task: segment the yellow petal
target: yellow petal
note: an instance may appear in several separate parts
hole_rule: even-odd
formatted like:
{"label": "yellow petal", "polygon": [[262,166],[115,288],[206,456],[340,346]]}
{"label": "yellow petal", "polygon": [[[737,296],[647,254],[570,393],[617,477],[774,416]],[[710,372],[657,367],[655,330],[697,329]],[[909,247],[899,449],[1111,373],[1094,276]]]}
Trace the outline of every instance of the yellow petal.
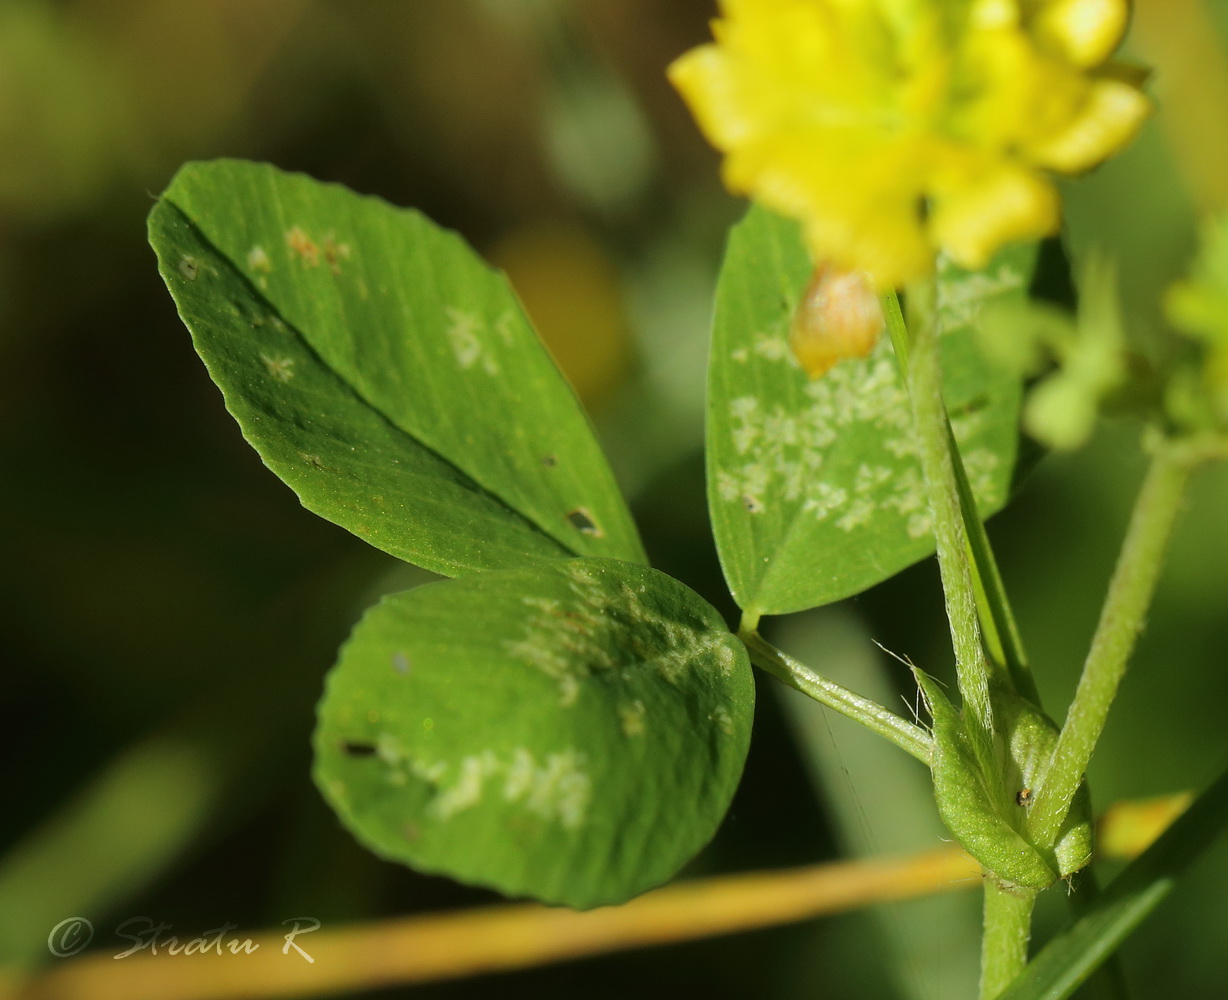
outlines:
{"label": "yellow petal", "polygon": [[1033,144],[1028,151],[1032,159],[1040,165],[1065,173],[1076,173],[1090,168],[1118,150],[1132,139],[1151,110],[1151,101],[1132,84],[1107,76],[1093,79],[1082,107],[1066,128],[1046,140]]}
{"label": "yellow petal", "polygon": [[978,178],[968,177],[937,198],[928,224],[934,241],[948,250],[957,263],[968,269],[982,269],[1001,245],[1010,241],[1040,237],[1056,231],[1060,220],[1059,200],[1053,185],[1033,172],[1019,167],[1001,165]]}
{"label": "yellow petal", "polygon": [[1035,18],[1034,29],[1039,40],[1080,67],[1093,67],[1105,61],[1119,44],[1127,26],[1129,12],[1126,0],[1049,0]]}
{"label": "yellow petal", "polygon": [[885,202],[872,211],[842,216],[834,214],[809,219],[803,232],[813,259],[832,259],[840,268],[865,272],[880,292],[902,287],[932,272],[936,253],[921,223],[914,204]]}
{"label": "yellow petal", "polygon": [[735,80],[723,51],[715,45],[705,45],[692,50],[675,60],[667,69],[668,78],[687,103],[705,136],[718,148],[725,149],[737,144],[743,136],[756,127],[755,119],[746,117],[741,108],[744,102],[740,100]]}
{"label": "yellow petal", "polygon": [[[936,253],[923,228],[920,208],[926,167],[923,148],[913,140],[886,141],[867,132],[832,130],[764,149],[752,186],[757,199],[771,209],[803,221],[807,245],[814,260],[829,260],[842,269],[868,272],[879,290],[899,287],[929,272]],[[725,165],[745,167],[748,161],[731,156]]]}
{"label": "yellow petal", "polygon": [[807,244],[816,260],[829,260],[841,268],[867,271],[878,290],[898,286],[930,272],[938,246],[966,266],[979,267],[1006,241],[1043,235],[1057,228],[1059,211],[1055,188],[1038,169],[1076,172],[1093,165],[1129,141],[1150,104],[1114,64],[1101,65],[1125,30],[1126,0],[721,0],[721,16],[713,25],[715,44],[699,48],[676,62],[669,75],[690,105],[707,137],[724,153],[723,176],[728,187],[802,223]]}

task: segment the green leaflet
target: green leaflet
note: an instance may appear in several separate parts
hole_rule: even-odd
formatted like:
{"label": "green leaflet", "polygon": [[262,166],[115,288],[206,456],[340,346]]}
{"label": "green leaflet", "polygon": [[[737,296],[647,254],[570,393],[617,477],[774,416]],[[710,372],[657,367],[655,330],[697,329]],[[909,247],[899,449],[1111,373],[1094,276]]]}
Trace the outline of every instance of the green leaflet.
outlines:
{"label": "green leaflet", "polygon": [[310,509],[396,556],[447,576],[578,554],[644,561],[636,530],[580,406],[525,319],[506,281],[480,261],[459,237],[435,226],[418,213],[262,164],[223,160],[183,167],[150,215],[150,236],[165,280],[202,358],[249,442]]}
{"label": "green leaflet", "polygon": [[315,737],[317,784],[346,824],[365,845],[384,857],[502,891],[583,908],[622,901],[668,879],[710,839],[727,809],[745,761],[753,713],[754,688],[745,648],[725,627],[718,613],[685,586],[659,572],[616,560],[582,559],[437,583],[389,597],[363,617],[330,675]]}
{"label": "green leaflet", "polygon": [[932,678],[915,668],[914,673],[932,716],[935,748],[932,769],[936,800],[941,818],[963,847],[1004,885],[1040,890],[1087,865],[1091,856],[1092,833],[1089,799],[1084,789],[1077,795],[1052,854],[1040,850],[1026,839],[1027,803],[1043,765],[1049,759],[1058,736],[1058,728],[1027,700],[999,689],[993,699],[999,735],[989,739],[973,731]]}
{"label": "green leaflet", "polygon": [[[813,269],[796,225],[754,207],[732,233],[718,289],[710,369],[707,431],[709,507],[725,576],[740,607],[753,614],[793,612],[843,598],[882,581],[933,550],[929,515],[913,444],[909,403],[885,336],[869,359],[844,361],[823,377],[809,381],[794,361],[787,342],[789,320]],[[946,264],[940,269],[938,303],[947,404],[981,514],[985,517],[1005,504],[1015,459],[1020,391],[1018,379],[988,367],[977,351],[971,324],[982,303],[1024,296],[1033,265],[1034,246],[1005,250],[983,273],[971,274]]]}

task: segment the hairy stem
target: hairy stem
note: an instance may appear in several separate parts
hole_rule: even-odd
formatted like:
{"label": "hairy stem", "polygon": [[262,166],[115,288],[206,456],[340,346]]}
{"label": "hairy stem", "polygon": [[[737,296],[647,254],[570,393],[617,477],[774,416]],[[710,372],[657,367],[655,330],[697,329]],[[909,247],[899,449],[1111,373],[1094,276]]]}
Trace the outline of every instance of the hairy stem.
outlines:
{"label": "hairy stem", "polygon": [[[1016,690],[1039,706],[1040,702],[1021,638],[987,534],[978,514],[973,494],[948,416],[946,420],[948,441],[968,544],[968,555],[982,633],[990,655],[1006,668]],[[899,368],[906,379],[910,351],[908,332],[900,307],[898,297],[894,291],[884,296],[884,313]]]}
{"label": "hairy stem", "polygon": [[863,697],[820,675],[775,647],[752,630],[742,629],[738,634],[747,647],[753,663],[795,689],[886,738],[928,766],[932,760],[933,743],[929,733],[921,727],[895,714],[872,700]]}
{"label": "hairy stem", "polygon": [[1035,893],[1004,889],[992,879],[987,879],[985,885],[981,975],[979,1000],[995,1000],[1025,967],[1030,937],[1031,916],[1035,899]]}
{"label": "hairy stem", "polygon": [[982,647],[976,595],[957,482],[952,460],[946,412],[942,399],[937,327],[935,321],[935,287],[932,281],[909,288],[910,355],[905,362],[918,451],[934,529],[939,566],[956,661],[957,676],[966,716],[975,723],[987,742],[994,729],[989,690],[989,666]]}
{"label": "hairy stem", "polygon": [[1156,451],[1139,494],[1087,659],[1049,766],[1038,783],[1028,821],[1034,844],[1050,848],[1055,842],[1089,762],[1145,618],[1161,567],[1163,556],[1191,476],[1201,457],[1198,453],[1161,444]]}

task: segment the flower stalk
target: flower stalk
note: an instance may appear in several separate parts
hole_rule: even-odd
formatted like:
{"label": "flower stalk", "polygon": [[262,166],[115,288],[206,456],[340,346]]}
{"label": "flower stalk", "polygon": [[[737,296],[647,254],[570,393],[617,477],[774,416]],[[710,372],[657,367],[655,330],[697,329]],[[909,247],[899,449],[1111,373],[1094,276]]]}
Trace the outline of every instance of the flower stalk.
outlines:
{"label": "flower stalk", "polygon": [[926,280],[911,287],[907,297],[911,346],[906,368],[918,452],[933,524],[936,547],[964,710],[987,741],[994,729],[990,690],[990,666],[983,649],[969,549],[950,448],[945,407],[942,398],[934,283]]}
{"label": "flower stalk", "polygon": [[[968,557],[983,639],[988,652],[995,662],[1004,666],[1017,692],[1039,706],[1040,700],[1028,663],[1023,644],[996,560],[983,524],[979,518],[973,494],[948,415],[946,422],[947,445],[954,473],[968,545]],[[906,381],[910,351],[909,336],[897,294],[893,292],[883,296],[883,312],[894,350],[898,367]]]}
{"label": "flower stalk", "polygon": [[1034,842],[1043,847],[1053,846],[1086,770],[1145,619],[1163,562],[1163,557],[1192,475],[1206,454],[1165,442],[1157,446],[1138,497],[1083,672],[1049,765],[1036,789],[1028,823]]}
{"label": "flower stalk", "polygon": [[[990,682],[1001,688],[1014,688],[1014,679],[1005,662],[993,662],[985,655],[980,624],[987,598],[975,565],[972,545],[964,518],[970,498],[956,471],[958,455],[942,396],[935,284],[932,280],[911,286],[907,295],[909,337],[898,331],[897,344],[904,348],[898,360],[906,373],[917,445],[933,523],[937,553],[963,705],[963,715],[984,775],[996,775],[998,756],[994,751],[995,721]],[[1003,886],[991,871],[985,880],[980,993],[980,1000],[994,1000],[1026,965],[1035,892]],[[1004,593],[995,593],[993,600],[1005,601]],[[1007,638],[1017,644],[1017,635]]]}

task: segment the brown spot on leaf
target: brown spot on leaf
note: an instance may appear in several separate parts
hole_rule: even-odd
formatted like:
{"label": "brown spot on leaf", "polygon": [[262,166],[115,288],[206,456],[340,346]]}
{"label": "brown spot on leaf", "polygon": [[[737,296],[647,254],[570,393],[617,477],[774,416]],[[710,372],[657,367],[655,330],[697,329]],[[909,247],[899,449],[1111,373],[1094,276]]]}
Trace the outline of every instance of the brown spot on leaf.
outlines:
{"label": "brown spot on leaf", "polygon": [[320,249],[301,227],[295,226],[286,232],[285,236],[287,245],[291,252],[300,258],[305,265],[312,267],[318,267],[320,258]]}

